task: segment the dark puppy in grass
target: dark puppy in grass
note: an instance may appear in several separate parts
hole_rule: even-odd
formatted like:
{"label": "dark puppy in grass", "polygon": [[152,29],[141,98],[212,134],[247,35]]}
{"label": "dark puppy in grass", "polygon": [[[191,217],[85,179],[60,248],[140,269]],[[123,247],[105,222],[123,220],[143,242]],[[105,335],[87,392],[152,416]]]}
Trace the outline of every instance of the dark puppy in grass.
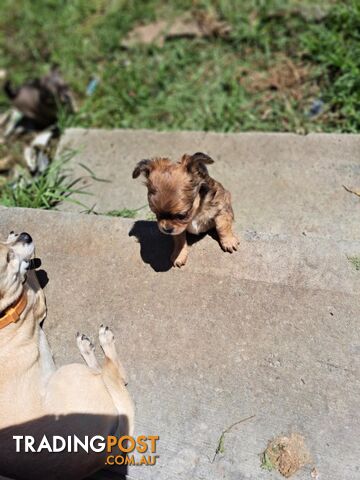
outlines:
{"label": "dark puppy in grass", "polygon": [[145,175],[148,192],[148,199],[151,210],[155,213],[160,231],[174,237],[174,248],[171,258],[174,266],[180,267],[186,264],[188,253],[188,248],[186,236],[186,231],[197,234],[216,228],[221,246],[223,250],[231,253],[237,250],[239,242],[232,229],[234,218],[230,194],[220,183],[209,176],[206,165],[214,162],[208,155],[199,152],[192,155],[183,155],[180,161],[176,163],[171,162],[168,158],[158,158],[142,160],[137,164],[133,172],[133,178],[137,178],[141,174]]}

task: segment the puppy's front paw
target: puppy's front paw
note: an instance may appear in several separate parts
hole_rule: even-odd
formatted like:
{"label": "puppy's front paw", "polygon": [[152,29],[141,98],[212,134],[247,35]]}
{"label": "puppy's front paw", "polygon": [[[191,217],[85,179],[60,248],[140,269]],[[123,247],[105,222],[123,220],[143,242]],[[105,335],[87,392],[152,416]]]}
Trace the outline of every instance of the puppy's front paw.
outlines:
{"label": "puppy's front paw", "polygon": [[232,235],[221,239],[220,242],[222,249],[227,252],[232,253],[236,251],[240,242],[236,236]]}
{"label": "puppy's front paw", "polygon": [[188,257],[188,252],[187,250],[183,250],[179,252],[178,251],[174,252],[171,257],[171,261],[174,267],[179,267],[179,268],[185,265]]}

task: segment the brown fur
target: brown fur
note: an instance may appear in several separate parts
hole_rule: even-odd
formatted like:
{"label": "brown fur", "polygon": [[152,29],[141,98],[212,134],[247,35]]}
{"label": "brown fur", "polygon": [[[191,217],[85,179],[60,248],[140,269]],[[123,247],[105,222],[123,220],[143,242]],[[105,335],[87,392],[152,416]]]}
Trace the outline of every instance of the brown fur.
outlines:
{"label": "brown fur", "polygon": [[212,159],[205,154],[199,152],[192,155],[183,155],[180,161],[176,163],[171,162],[168,158],[155,158],[151,160],[143,160],[138,163],[133,172],[133,178],[137,178],[141,174],[145,175],[148,192],[148,199],[150,208],[156,215],[160,231],[174,236],[174,248],[172,256],[173,265],[180,267],[186,263],[188,252],[188,247],[186,239],[186,231],[197,234],[216,228],[222,249],[231,253],[236,250],[239,242],[232,230],[234,216],[231,204],[231,195],[220,183],[209,176],[206,165],[213,163]]}

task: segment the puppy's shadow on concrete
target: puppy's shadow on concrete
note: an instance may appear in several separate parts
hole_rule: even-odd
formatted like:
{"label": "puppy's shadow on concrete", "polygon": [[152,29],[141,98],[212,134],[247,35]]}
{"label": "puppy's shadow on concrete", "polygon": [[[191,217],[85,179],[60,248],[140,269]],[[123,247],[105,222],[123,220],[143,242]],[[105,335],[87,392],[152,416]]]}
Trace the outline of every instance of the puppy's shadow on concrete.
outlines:
{"label": "puppy's shadow on concrete", "polygon": [[[165,272],[173,268],[170,258],[173,250],[173,238],[169,235],[162,234],[159,230],[156,221],[150,221],[140,220],[135,222],[129,234],[130,237],[135,236],[140,244],[140,254],[143,261],[148,264],[157,272]],[[190,246],[203,238],[207,234],[195,235],[187,234],[187,241]]]}
{"label": "puppy's shadow on concrete", "polygon": [[36,273],[39,283],[42,289],[44,289],[48,283],[49,281],[49,279],[46,271],[41,269],[42,270],[37,270]]}
{"label": "puppy's shadow on concrete", "polygon": [[44,289],[48,283],[49,279],[46,271],[42,269],[40,269],[41,265],[42,264],[40,259],[38,258],[34,258],[31,262],[31,267],[35,272],[36,276],[41,288]]}
{"label": "puppy's shadow on concrete", "polygon": [[[31,272],[29,275],[33,274],[36,278],[38,282],[41,289],[44,290],[49,281],[49,279],[46,271],[42,269],[40,269],[41,264],[41,260],[39,258],[35,258],[31,260],[30,268],[30,272]],[[41,322],[40,326],[43,328],[45,320],[45,319]]]}
{"label": "puppy's shadow on concrete", "polygon": [[148,264],[157,272],[166,272],[172,268],[172,264],[170,259],[173,248],[173,239],[169,236],[163,234],[159,231],[156,221],[151,221],[140,220],[135,222],[129,234],[130,237],[135,236],[140,244],[140,254],[143,261]]}

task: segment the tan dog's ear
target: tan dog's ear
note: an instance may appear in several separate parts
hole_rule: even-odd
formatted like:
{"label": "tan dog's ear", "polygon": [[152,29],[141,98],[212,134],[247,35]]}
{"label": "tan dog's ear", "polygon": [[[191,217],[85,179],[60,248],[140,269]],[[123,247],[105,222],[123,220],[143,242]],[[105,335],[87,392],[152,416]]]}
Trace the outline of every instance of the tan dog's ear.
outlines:
{"label": "tan dog's ear", "polygon": [[208,174],[206,164],[210,164],[215,163],[213,159],[207,155],[201,152],[198,152],[192,155],[184,155],[181,161],[186,167],[189,172],[193,174],[197,173],[200,177],[206,177]]}
{"label": "tan dog's ear", "polygon": [[132,178],[138,178],[140,174],[144,174],[144,175],[147,179],[152,169],[152,161],[148,159],[144,159],[140,161],[139,161],[136,166],[132,174]]}

